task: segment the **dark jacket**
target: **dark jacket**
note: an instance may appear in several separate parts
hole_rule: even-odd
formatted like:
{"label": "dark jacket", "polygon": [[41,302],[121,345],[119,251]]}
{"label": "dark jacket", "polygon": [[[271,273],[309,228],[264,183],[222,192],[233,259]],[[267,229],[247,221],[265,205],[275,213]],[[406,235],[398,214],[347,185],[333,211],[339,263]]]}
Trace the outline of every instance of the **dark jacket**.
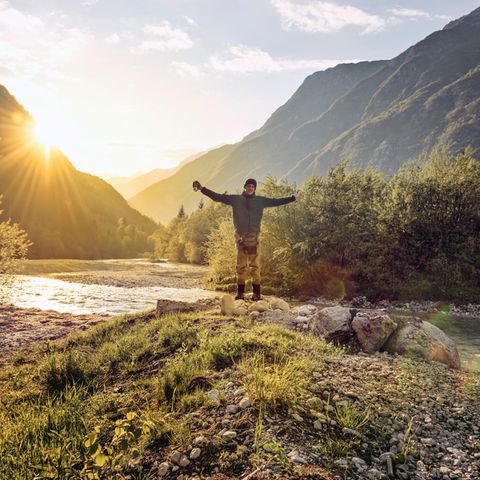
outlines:
{"label": "dark jacket", "polygon": [[219,202],[232,206],[233,210],[233,220],[236,232],[239,233],[253,232],[257,233],[260,232],[260,226],[264,208],[279,206],[295,201],[295,195],[289,197],[281,198],[270,198],[253,195],[249,196],[244,193],[240,195],[219,194],[204,187],[200,191],[213,200]]}

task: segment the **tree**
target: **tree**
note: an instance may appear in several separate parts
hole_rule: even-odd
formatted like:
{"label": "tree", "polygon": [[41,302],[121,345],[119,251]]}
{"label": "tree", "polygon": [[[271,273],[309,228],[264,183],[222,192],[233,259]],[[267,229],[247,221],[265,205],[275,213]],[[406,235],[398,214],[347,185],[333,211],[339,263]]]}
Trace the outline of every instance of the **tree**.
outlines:
{"label": "tree", "polygon": [[[9,221],[0,222],[0,286],[2,289],[0,292],[0,303],[5,300],[7,292],[7,287],[12,285],[13,280],[13,274],[19,262],[25,258],[29,247],[31,244],[28,240],[27,234],[16,224],[13,224]],[[0,209],[0,214],[3,212]]]}

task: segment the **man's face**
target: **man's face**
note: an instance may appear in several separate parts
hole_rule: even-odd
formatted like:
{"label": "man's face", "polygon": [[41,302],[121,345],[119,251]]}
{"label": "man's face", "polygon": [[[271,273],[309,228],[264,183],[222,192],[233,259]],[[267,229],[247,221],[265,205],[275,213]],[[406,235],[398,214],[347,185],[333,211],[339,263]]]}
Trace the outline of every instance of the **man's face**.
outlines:
{"label": "man's face", "polygon": [[253,195],[255,192],[256,187],[252,184],[247,184],[244,188],[246,194],[249,195]]}

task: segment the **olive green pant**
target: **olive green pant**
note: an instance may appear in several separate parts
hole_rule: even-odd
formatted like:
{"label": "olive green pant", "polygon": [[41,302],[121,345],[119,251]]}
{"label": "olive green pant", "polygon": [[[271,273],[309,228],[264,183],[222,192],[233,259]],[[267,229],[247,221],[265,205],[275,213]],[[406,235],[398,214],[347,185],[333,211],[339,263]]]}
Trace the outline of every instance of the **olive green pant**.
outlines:
{"label": "olive green pant", "polygon": [[253,284],[261,284],[260,267],[259,242],[257,241],[256,253],[247,253],[244,248],[239,242],[241,237],[236,232],[235,236],[237,248],[237,263],[236,267],[237,279],[237,284],[244,285],[246,281],[248,268],[249,268]]}

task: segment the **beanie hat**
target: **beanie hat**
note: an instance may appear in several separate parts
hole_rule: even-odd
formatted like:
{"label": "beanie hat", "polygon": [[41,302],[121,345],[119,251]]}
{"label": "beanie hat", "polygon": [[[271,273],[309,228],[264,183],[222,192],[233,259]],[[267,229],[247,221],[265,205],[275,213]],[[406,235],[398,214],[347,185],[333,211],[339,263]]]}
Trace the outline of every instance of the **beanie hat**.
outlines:
{"label": "beanie hat", "polygon": [[257,187],[257,183],[255,179],[251,178],[250,178],[245,181],[244,188],[249,184],[253,184],[255,187],[255,188]]}

